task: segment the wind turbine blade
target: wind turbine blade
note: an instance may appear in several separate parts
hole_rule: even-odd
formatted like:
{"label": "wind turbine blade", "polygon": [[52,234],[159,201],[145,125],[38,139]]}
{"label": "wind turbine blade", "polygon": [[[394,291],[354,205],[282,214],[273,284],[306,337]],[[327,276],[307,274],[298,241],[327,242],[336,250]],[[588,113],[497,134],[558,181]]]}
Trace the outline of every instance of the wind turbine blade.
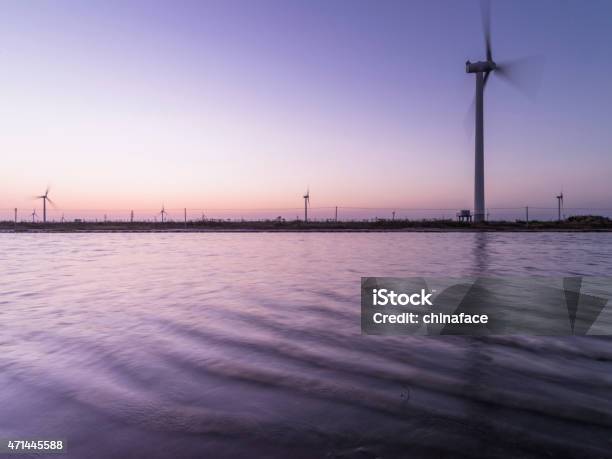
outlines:
{"label": "wind turbine blade", "polygon": [[476,101],[475,97],[474,97],[465,115],[463,122],[464,128],[467,136],[472,136],[474,131],[475,117],[475,111]]}
{"label": "wind turbine blade", "polygon": [[490,0],[481,0],[480,5],[482,21],[483,30],[485,41],[487,61],[492,61],[491,37],[490,28]]}
{"label": "wind turbine blade", "polygon": [[540,85],[543,67],[543,58],[540,56],[531,56],[503,62],[497,65],[495,72],[500,78],[523,94],[531,100],[535,99]]}
{"label": "wind turbine blade", "polygon": [[54,209],[57,209],[57,206],[55,202],[53,201],[48,197],[44,198],[51,204]]}
{"label": "wind turbine blade", "polygon": [[485,74],[483,82],[483,91],[486,86],[486,84],[489,78],[491,72],[490,71],[486,71]]}
{"label": "wind turbine blade", "polygon": [[48,185],[45,192],[44,196],[47,196],[50,190],[50,185]]}
{"label": "wind turbine blade", "polygon": [[[476,100],[476,95],[474,97],[464,119],[464,128],[467,135],[471,136],[474,131],[475,116]],[[486,85],[492,71],[486,71],[483,82],[483,91]]]}

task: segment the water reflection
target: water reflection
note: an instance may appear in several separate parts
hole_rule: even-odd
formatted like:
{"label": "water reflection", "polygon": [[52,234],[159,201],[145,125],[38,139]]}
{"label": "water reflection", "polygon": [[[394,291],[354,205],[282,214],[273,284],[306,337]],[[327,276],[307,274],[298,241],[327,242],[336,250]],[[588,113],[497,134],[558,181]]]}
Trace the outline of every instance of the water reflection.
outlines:
{"label": "water reflection", "polygon": [[474,275],[481,276],[486,276],[489,271],[489,260],[490,256],[489,241],[491,234],[487,232],[477,232],[472,234],[473,238],[472,246],[473,270]]}
{"label": "water reflection", "polygon": [[193,234],[1,235],[0,278],[2,331],[0,337],[0,437],[16,434],[68,438],[71,457],[107,458],[118,455],[137,457],[252,457],[254,451],[265,457],[404,457],[456,457],[458,449],[464,457],[538,457],[542,451],[557,457],[604,457],[608,452],[612,413],[612,342],[588,338],[436,338],[360,336],[359,285],[361,276],[551,275],[605,275],[612,272],[612,238],[608,234],[380,233],[376,234]]}

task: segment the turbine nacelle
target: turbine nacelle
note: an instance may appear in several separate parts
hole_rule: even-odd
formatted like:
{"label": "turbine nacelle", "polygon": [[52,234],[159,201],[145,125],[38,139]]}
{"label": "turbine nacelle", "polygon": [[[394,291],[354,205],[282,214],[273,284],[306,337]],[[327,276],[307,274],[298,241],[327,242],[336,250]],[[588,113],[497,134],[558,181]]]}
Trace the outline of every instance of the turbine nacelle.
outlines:
{"label": "turbine nacelle", "polygon": [[468,60],[466,63],[466,73],[483,73],[492,71],[497,69],[497,66],[495,62],[491,60],[489,61],[480,61],[472,63]]}

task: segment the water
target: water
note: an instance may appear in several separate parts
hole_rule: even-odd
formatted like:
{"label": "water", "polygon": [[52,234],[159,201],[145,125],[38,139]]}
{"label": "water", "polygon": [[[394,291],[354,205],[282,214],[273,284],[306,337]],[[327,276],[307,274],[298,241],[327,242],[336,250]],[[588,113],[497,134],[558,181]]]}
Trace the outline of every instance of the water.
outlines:
{"label": "water", "polygon": [[565,275],[610,275],[612,271],[612,234],[514,233],[217,234],[0,234],[0,437],[67,438],[70,458],[144,457],[290,457],[294,458],[447,457],[609,457],[612,449],[612,342],[603,338],[463,337],[377,337],[360,335],[359,294],[360,276]]}

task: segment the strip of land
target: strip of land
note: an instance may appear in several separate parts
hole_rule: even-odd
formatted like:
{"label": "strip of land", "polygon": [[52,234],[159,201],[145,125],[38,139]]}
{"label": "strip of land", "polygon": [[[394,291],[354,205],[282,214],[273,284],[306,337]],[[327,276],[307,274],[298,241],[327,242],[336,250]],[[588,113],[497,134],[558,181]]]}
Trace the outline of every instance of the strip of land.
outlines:
{"label": "strip of land", "polygon": [[460,232],[464,231],[487,232],[608,232],[612,231],[612,220],[604,217],[572,217],[563,221],[531,221],[527,223],[523,221],[510,222],[502,221],[494,221],[476,224],[445,220],[388,220],[366,221],[315,221],[311,222],[267,220],[263,221],[237,221],[215,220],[179,222],[127,222],[119,221],[97,222],[49,222],[45,223],[7,222],[0,222],[0,232],[34,233],[39,232],[75,233],[82,232]]}

